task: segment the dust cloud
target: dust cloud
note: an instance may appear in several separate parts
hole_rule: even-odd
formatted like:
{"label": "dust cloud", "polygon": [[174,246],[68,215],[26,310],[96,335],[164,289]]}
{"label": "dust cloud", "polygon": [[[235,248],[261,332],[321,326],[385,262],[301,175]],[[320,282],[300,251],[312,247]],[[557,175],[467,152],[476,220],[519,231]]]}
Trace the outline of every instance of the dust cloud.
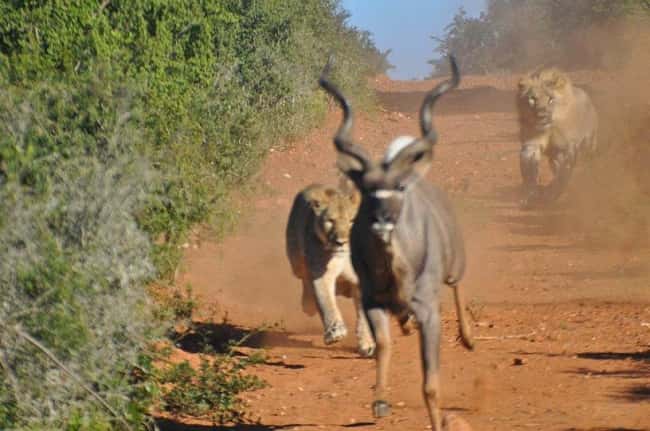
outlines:
{"label": "dust cloud", "polygon": [[[570,182],[568,193],[558,205],[548,209],[547,228],[553,232],[582,235],[585,246],[618,248],[632,250],[650,245],[650,116],[650,17],[642,16],[612,19],[575,30],[564,42],[562,46],[552,46],[534,7],[516,7],[504,13],[504,23],[517,30],[509,45],[504,47],[504,52],[513,51],[517,57],[511,61],[513,69],[522,73],[544,67],[558,67],[568,73],[574,84],[586,90],[596,105],[599,117],[599,138],[600,154],[593,160],[580,160]],[[549,169],[543,166],[543,182],[550,181]],[[512,78],[520,74],[505,74],[509,87],[514,85]]]}
{"label": "dust cloud", "polygon": [[[650,83],[647,76],[650,66],[650,27],[633,21],[611,23],[605,28],[592,28],[581,34],[575,36],[575,40],[585,42],[594,49],[598,47],[600,56],[608,65],[599,70],[582,70],[572,74],[577,84],[585,87],[594,100],[599,116],[599,143],[602,152],[592,161],[583,161],[572,180],[567,198],[568,212],[562,220],[563,228],[575,232],[583,233],[586,244],[594,246],[612,246],[631,250],[650,245],[650,129]],[[585,44],[577,43],[571,48],[579,52],[584,48]]]}
{"label": "dust cloud", "polygon": [[[591,28],[574,35],[565,52],[565,63],[557,65],[568,71],[575,84],[586,89],[593,98],[599,112],[602,153],[594,161],[580,161],[567,194],[557,207],[546,210],[548,227],[553,231],[583,238],[585,246],[616,248],[633,252],[650,244],[650,167],[650,88],[647,77],[650,64],[650,26],[632,22],[621,22],[602,28]],[[180,282],[192,284],[202,303],[213,301],[218,302],[221,313],[239,324],[255,326],[268,322],[278,323],[291,332],[314,335],[322,335],[322,327],[318,316],[308,317],[301,312],[301,282],[293,276],[284,249],[284,230],[293,194],[310,182],[336,183],[333,152],[330,146],[332,130],[336,129],[339,119],[335,114],[323,128],[303,140],[310,145],[300,144],[290,151],[267,159],[265,171],[259,176],[272,182],[273,192],[262,202],[256,197],[252,218],[241,222],[237,233],[219,244],[211,244],[187,253],[188,270]],[[416,101],[407,105],[417,107],[422,94],[418,83],[390,81],[378,78],[375,84],[380,95],[396,98],[395,107],[387,106],[389,110],[406,112],[404,99],[412,96]],[[498,85],[498,92],[513,102],[505,101],[501,113],[514,114],[514,92],[520,73],[485,76],[468,76],[463,78],[464,86]],[[476,91],[462,88],[443,103],[437,113],[454,115],[466,113],[466,100]],[[538,47],[539,35],[521,35],[529,41],[530,57],[525,62],[548,66]],[[350,333],[354,333],[355,318],[351,301],[338,298]],[[381,143],[386,140],[384,132],[364,124],[356,126]],[[602,59],[600,67],[583,68],[585,56]],[[389,123],[401,128],[406,120],[391,114]],[[475,103],[477,108],[495,107],[486,100]],[[512,177],[512,186],[518,186],[519,177]],[[432,84],[423,82],[422,92]],[[354,346],[354,336],[345,341]],[[576,65],[569,63],[571,58],[576,58]]]}

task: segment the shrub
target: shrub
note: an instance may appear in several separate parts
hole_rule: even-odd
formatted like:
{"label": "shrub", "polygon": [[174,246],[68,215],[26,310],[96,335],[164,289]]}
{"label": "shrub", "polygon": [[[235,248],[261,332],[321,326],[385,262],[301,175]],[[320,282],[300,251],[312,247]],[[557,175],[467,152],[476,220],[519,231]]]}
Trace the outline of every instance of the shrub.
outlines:
{"label": "shrub", "polygon": [[207,418],[216,423],[241,422],[253,419],[248,414],[245,403],[237,396],[243,392],[261,388],[265,386],[265,382],[256,376],[242,373],[245,368],[262,361],[261,357],[239,357],[231,353],[216,355],[212,358],[206,355],[201,355],[199,366],[195,369],[186,361],[181,362],[170,366],[161,373],[160,382],[171,385],[162,391],[162,406],[168,411],[176,414]]}
{"label": "shrub", "polygon": [[[369,99],[362,79],[377,68],[388,67],[384,54],[376,50],[369,35],[346,25],[347,14],[332,0],[293,0],[253,1],[217,0],[190,4],[181,0],[162,2],[151,0],[114,0],[99,7],[94,0],[78,2],[6,3],[0,9],[0,59],[5,80],[12,85],[27,87],[45,81],[77,86],[80,77],[93,76],[99,89],[109,93],[125,82],[138,83],[129,90],[143,108],[142,128],[145,134],[138,151],[145,152],[163,174],[157,199],[152,199],[140,220],[144,228],[155,237],[163,235],[170,241],[158,247],[157,265],[164,272],[169,274],[178,256],[174,256],[174,246],[191,226],[216,211],[227,214],[221,207],[230,188],[243,182],[256,168],[267,147],[281,137],[295,136],[315,124],[325,110],[324,98],[317,89],[316,78],[329,52],[335,52],[338,58],[337,80],[362,102]],[[72,101],[57,100],[62,110],[71,101],[90,114],[84,125],[90,139],[99,133],[107,111],[102,99],[81,97]],[[43,152],[75,151],[89,142],[71,141],[55,150],[49,145]]]}
{"label": "shrub", "polygon": [[[147,348],[168,323],[156,321],[156,316],[167,316],[151,305],[142,285],[172,273],[180,256],[178,245],[192,225],[213,217],[221,224],[232,218],[227,205],[230,189],[247,181],[269,146],[281,138],[294,137],[316,123],[326,109],[325,98],[315,81],[329,52],[337,56],[337,81],[354,95],[357,103],[370,103],[370,95],[365,86],[366,76],[388,66],[385,53],[377,51],[369,35],[349,26],[337,0],[209,0],[201,2],[142,0],[58,0],[49,2],[1,2],[0,8],[0,326],[0,429],[122,429],[125,422],[140,428],[159,381],[145,370],[152,364]],[[218,415],[225,420],[238,403],[228,401]],[[233,368],[213,371],[227,380]],[[133,369],[146,377],[133,379]]]}
{"label": "shrub", "polygon": [[[117,147],[122,135],[134,132],[128,128],[116,127],[102,158],[95,155],[78,155],[65,160],[33,160],[32,166],[38,162],[47,163],[47,170],[42,169],[44,188],[37,194],[12,182],[0,189],[2,208],[0,229],[0,363],[3,372],[0,376],[0,429],[109,429],[118,419],[137,424],[142,422],[146,409],[145,399],[131,396],[138,389],[130,380],[130,370],[137,365],[148,342],[156,333],[148,299],[140,285],[155,273],[149,257],[149,240],[138,226],[133,214],[143,204],[152,181],[146,161],[121,154]],[[109,404],[117,414],[117,418],[108,412],[51,357],[50,353]],[[45,122],[35,111],[32,118],[18,118],[25,125],[23,143]],[[27,337],[33,337],[46,348],[41,348]],[[22,153],[26,147],[16,147]]]}

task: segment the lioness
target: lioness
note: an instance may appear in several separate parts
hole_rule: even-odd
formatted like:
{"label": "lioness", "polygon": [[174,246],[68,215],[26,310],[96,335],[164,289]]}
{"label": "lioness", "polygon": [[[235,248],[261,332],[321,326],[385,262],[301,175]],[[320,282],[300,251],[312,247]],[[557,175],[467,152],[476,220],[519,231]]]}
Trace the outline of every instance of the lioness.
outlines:
{"label": "lioness", "polygon": [[376,347],[361,304],[357,277],[351,265],[348,241],[351,226],[359,205],[359,196],[356,191],[330,187],[318,184],[312,184],[298,193],[294,200],[286,230],[286,250],[294,275],[303,281],[302,299],[302,309],[309,316],[319,312],[324,328],[324,342],[329,345],[343,339],[347,334],[347,330],[334,296],[339,295],[353,298],[357,316],[357,325],[356,332],[360,354],[367,357],[372,356]]}
{"label": "lioness", "polygon": [[[518,85],[517,105],[519,117],[521,147],[520,156],[520,166],[525,195],[523,206],[527,207],[542,202],[551,202],[557,199],[565,189],[579,155],[592,155],[596,152],[598,120],[596,111],[588,95],[581,89],[573,86],[568,76],[554,67],[533,72],[521,79]],[[548,158],[553,174],[553,178],[550,184],[544,188],[538,185],[538,167],[542,154]]]}

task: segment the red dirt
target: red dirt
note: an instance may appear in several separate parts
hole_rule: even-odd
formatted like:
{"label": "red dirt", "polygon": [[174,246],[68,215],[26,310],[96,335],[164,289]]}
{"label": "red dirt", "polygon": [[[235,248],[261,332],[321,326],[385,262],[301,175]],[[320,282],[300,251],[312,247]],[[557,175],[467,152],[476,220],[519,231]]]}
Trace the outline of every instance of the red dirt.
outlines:
{"label": "red dirt", "polygon": [[[457,329],[449,292],[443,294],[442,384],[444,409],[463,418],[476,430],[650,431],[650,249],[640,244],[638,231],[631,229],[614,238],[581,225],[581,214],[566,197],[555,209],[522,212],[517,205],[519,183],[517,128],[512,102],[513,77],[493,78],[468,77],[457,91],[444,98],[436,109],[435,122],[440,138],[430,179],[452,195],[464,231],[469,260],[464,283],[474,316],[476,335],[488,338],[479,341],[475,352],[466,352],[455,340]],[[268,388],[244,395],[262,425],[232,427],[253,430],[280,429],[426,429],[428,421],[420,391],[421,381],[417,336],[405,337],[395,328],[390,397],[394,407],[392,416],[376,421],[370,411],[375,362],[355,355],[353,334],[343,345],[324,347],[320,322],[300,312],[300,283],[291,274],[284,252],[284,229],[293,195],[310,182],[336,183],[335,155],[331,140],[341,114],[333,111],[321,127],[286,150],[271,150],[259,176],[257,192],[247,198],[238,231],[220,244],[205,242],[190,243],[179,283],[191,283],[203,306],[216,302],[231,324],[249,328],[265,323],[280,322],[282,328],[267,332],[262,342],[269,360],[253,371],[271,383]],[[416,113],[424,91],[432,87],[433,81],[396,82],[381,78],[376,84],[383,109],[371,116],[359,113],[355,127],[356,140],[378,156],[394,136],[418,133]],[[183,420],[197,425],[167,425],[169,430],[210,430],[207,422]],[[342,300],[351,334],[355,325],[350,304]]]}

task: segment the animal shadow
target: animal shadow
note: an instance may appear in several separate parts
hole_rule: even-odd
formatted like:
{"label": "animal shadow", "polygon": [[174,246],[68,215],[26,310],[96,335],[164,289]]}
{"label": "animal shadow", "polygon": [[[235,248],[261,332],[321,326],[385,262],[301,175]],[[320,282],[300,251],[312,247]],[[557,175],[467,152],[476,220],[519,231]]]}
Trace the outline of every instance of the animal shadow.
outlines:
{"label": "animal shadow", "polygon": [[250,329],[228,323],[193,322],[187,331],[171,333],[171,338],[180,349],[190,353],[201,353],[209,351],[217,353],[226,353],[232,351],[233,347],[265,348],[272,347],[311,348],[319,348],[310,341],[306,341],[293,338],[293,334],[276,328],[264,329]]}
{"label": "animal shadow", "polygon": [[[185,424],[169,419],[157,419],[156,424],[160,431],[248,431],[268,431],[288,429],[292,429],[298,427],[311,427],[319,429],[324,425],[316,424],[295,424],[275,425],[253,424],[237,424],[225,426],[191,425]],[[333,425],[337,427],[352,428],[365,427],[375,425],[375,422],[358,422],[353,424]]]}
{"label": "animal shadow", "polygon": [[[634,362],[637,366],[631,369],[611,371],[603,370],[594,370],[587,368],[579,368],[570,372],[582,374],[598,375],[604,377],[615,377],[629,379],[646,379],[650,377],[650,350],[638,352],[585,352],[577,354],[578,358],[602,361],[610,361],[614,360]],[[635,383],[614,394],[613,397],[632,402],[650,402],[650,384],[646,383]]]}
{"label": "animal shadow", "polygon": [[578,358],[597,360],[631,360],[637,362],[645,362],[650,364],[650,349],[642,352],[588,352],[578,353]]}
{"label": "animal shadow", "polygon": [[156,425],[160,431],[243,431],[267,431],[287,429],[291,429],[300,426],[314,426],[307,424],[297,424],[275,425],[251,424],[237,424],[224,426],[210,425],[196,425],[184,424],[180,422],[168,419],[157,419]]}

